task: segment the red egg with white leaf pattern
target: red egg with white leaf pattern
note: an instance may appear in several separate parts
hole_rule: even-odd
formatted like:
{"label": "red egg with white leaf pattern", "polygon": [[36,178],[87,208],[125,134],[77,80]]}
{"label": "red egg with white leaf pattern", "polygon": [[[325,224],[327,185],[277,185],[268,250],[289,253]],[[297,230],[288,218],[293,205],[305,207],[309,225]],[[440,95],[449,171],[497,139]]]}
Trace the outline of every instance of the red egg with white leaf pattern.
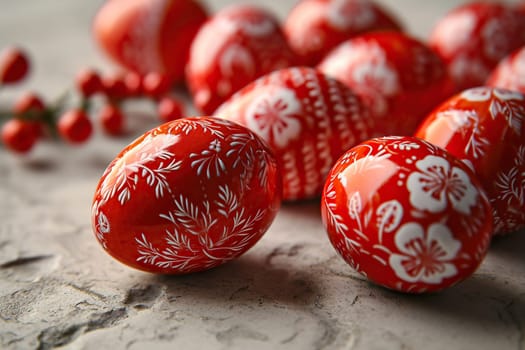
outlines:
{"label": "red egg with white leaf pattern", "polygon": [[487,192],[493,210],[495,234],[511,233],[525,226],[525,95],[509,90],[486,87],[468,89],[446,101],[429,115],[419,128],[415,135],[445,149],[472,167]]}
{"label": "red egg with white leaf pattern", "polygon": [[161,126],[144,134],[123,150],[110,164],[103,175],[95,192],[92,208],[92,227],[98,241],[109,254],[124,264],[148,272],[168,274],[182,274],[206,270],[224,263],[241,255],[256,243],[269,227],[279,208],[281,196],[281,178],[273,153],[259,137],[247,129],[230,121],[201,117],[179,119]]}
{"label": "red egg with white leaf pattern", "polygon": [[329,175],[323,193],[321,208],[323,222],[332,245],[350,266],[376,284],[402,292],[412,293],[435,292],[451,286],[472,275],[479,265],[487,252],[492,235],[492,219],[490,205],[472,170],[463,162],[444,150],[430,143],[414,137],[392,137],[373,138],[349,150],[336,162]]}
{"label": "red egg with white leaf pattern", "polygon": [[187,80],[196,108],[206,114],[211,114],[225,100],[238,90],[257,78],[274,70],[293,65],[295,61],[295,57],[288,45],[277,20],[272,14],[258,7],[250,5],[241,5],[237,4],[218,11],[200,30],[194,40],[190,52],[190,57],[186,72]]}
{"label": "red egg with white leaf pattern", "polygon": [[279,70],[262,77],[242,89],[223,104],[214,115],[237,122],[249,128],[263,138],[273,150],[283,173],[283,200],[296,200],[310,198],[320,195],[326,175],[339,156],[346,150],[371,136],[372,127],[367,109],[350,89],[335,79],[330,78],[314,69],[306,67],[295,67]]}

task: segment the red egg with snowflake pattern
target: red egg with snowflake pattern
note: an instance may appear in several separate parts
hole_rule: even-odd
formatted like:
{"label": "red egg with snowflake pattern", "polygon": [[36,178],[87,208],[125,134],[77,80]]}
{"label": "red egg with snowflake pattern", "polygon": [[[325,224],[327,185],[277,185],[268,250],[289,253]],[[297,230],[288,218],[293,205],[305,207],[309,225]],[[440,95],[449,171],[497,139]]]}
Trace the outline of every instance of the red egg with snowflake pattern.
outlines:
{"label": "red egg with snowflake pattern", "polygon": [[264,76],[245,87],[225,102],[216,112],[215,116],[237,122],[249,128],[263,138],[273,150],[283,173],[283,200],[299,200],[320,196],[326,175],[339,156],[349,148],[371,137],[372,126],[368,111],[359,98],[347,87],[338,81],[323,74],[312,68],[304,67],[293,67],[279,70]]}
{"label": "red egg with snowflake pattern", "polygon": [[476,176],[466,164],[446,151],[426,141],[413,137],[390,136],[369,140],[347,151],[332,168],[323,191],[321,208],[323,222],[332,245],[350,266],[376,284],[399,291],[409,293],[435,292],[449,287],[472,275],[486,254],[492,235],[492,219],[490,205]]}
{"label": "red egg with snowflake pattern", "polygon": [[144,134],[123,150],[110,164],[104,173],[95,192],[92,208],[92,226],[97,240],[109,254],[124,264],[148,272],[167,274],[182,274],[206,270],[224,263],[241,255],[256,243],[268,229],[280,206],[281,192],[281,182],[280,173],[273,153],[257,135],[245,128],[230,121],[201,117],[179,119],[162,125]]}
{"label": "red egg with snowflake pattern", "polygon": [[499,234],[513,232],[525,226],[525,95],[515,91],[486,87],[468,89],[446,101],[429,115],[419,128],[415,135],[445,149],[471,166],[475,171],[486,191],[493,209],[494,221],[494,233]]}

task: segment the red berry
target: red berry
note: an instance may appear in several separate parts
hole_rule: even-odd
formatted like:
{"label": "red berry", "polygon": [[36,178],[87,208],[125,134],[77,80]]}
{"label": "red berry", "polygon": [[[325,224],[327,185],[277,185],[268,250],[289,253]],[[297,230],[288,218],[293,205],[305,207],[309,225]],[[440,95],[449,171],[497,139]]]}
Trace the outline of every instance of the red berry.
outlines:
{"label": "red berry", "polygon": [[525,21],[523,15],[517,9],[507,5],[494,2],[475,1],[470,3],[457,7],[440,20],[432,31],[429,42],[431,47],[447,64],[450,75],[454,80],[459,91],[472,87],[478,86],[483,84],[492,70],[504,57],[525,44]]}
{"label": "red berry", "polygon": [[15,118],[9,120],[2,126],[1,135],[2,142],[11,150],[18,153],[26,153],[33,147],[39,135],[38,129],[36,126],[36,122],[23,120]]}
{"label": "red berry", "polygon": [[302,64],[313,66],[319,63],[329,51],[342,42],[356,36],[366,32],[382,30],[401,30],[401,26],[395,18],[379,5],[372,1],[354,0],[304,0],[297,3],[288,16],[284,24],[284,31],[292,49],[301,57]]}
{"label": "red berry", "polygon": [[446,288],[470,276],[477,268],[487,252],[492,235],[492,218],[490,205],[475,175],[466,164],[446,151],[427,142],[414,137],[383,137],[365,142],[347,151],[337,162],[330,172],[323,193],[321,208],[323,221],[332,244],[349,265],[375,283],[399,291],[411,293],[433,292]]}
{"label": "red berry", "polygon": [[58,119],[57,126],[59,134],[67,141],[73,144],[77,144],[82,143],[88,140],[92,133],[92,124],[90,120],[85,112],[79,109],[74,109],[69,111],[64,114]]}
{"label": "red berry", "polygon": [[163,97],[158,103],[157,109],[159,116],[160,121],[163,123],[178,119],[184,116],[184,109],[183,105],[181,101],[174,97]]}
{"label": "red berry", "polygon": [[349,40],[341,44],[325,57],[318,67],[320,71],[339,80],[351,88],[360,97],[370,110],[375,130],[374,136],[395,135],[411,135],[425,116],[436,106],[454,93],[454,87],[447,73],[446,66],[438,56],[422,42],[400,32],[378,32],[364,34]]}
{"label": "red berry", "polygon": [[165,75],[159,74],[161,73],[152,72],[148,73],[143,77],[142,84],[143,93],[148,96],[153,98],[157,98],[161,96],[166,94],[169,90],[171,86],[171,80]]}
{"label": "red berry", "polygon": [[183,118],[160,126],[146,133],[123,150],[107,168],[96,189],[92,207],[92,226],[96,238],[108,253],[123,263],[135,268],[153,273],[180,274],[206,270],[222,264],[243,254],[261,238],[272,222],[280,205],[281,179],[274,156],[264,142],[252,132],[236,123],[212,118]]}
{"label": "red berry", "polygon": [[283,199],[294,200],[310,198],[320,195],[328,171],[342,153],[354,145],[371,137],[371,127],[368,111],[358,97],[345,85],[309,67],[295,67],[282,69],[266,75],[246,86],[224,103],[215,114],[215,116],[236,122],[249,128],[263,138],[275,152],[279,165],[283,172]]}
{"label": "red berry", "polygon": [[25,78],[28,73],[30,66],[29,60],[26,54],[22,49],[16,47],[12,47],[5,50],[0,57],[0,84],[10,84],[18,82]]}
{"label": "red berry", "polygon": [[104,90],[103,84],[99,74],[96,70],[88,68],[82,71],[77,75],[76,80],[76,86],[79,92],[85,97],[89,97]]}
{"label": "red berry", "polygon": [[270,13],[258,7],[237,4],[233,5],[218,12],[209,21],[204,24],[192,43],[187,69],[187,80],[196,108],[206,114],[213,113],[220,104],[241,88],[261,76],[277,69],[293,65],[296,61],[296,57],[291,50],[280,28],[278,20]]}
{"label": "red berry", "polygon": [[13,111],[15,115],[23,115],[27,116],[31,119],[37,119],[41,113],[45,111],[45,105],[41,97],[37,94],[32,92],[28,92],[18,99],[13,107]]}
{"label": "red berry", "polygon": [[103,129],[107,134],[115,136],[121,135],[123,133],[125,118],[120,108],[112,104],[108,104],[102,108],[98,117],[100,123]]}
{"label": "red berry", "polygon": [[140,75],[134,72],[129,71],[124,74],[124,82],[129,95],[132,96],[138,96],[142,94],[143,93],[142,84],[142,79]]}
{"label": "red berry", "polygon": [[445,149],[458,158],[468,163],[473,169],[487,193],[493,210],[495,233],[502,234],[517,231],[525,226],[525,95],[509,90],[485,87],[468,89],[446,101],[432,112],[424,121],[415,135]]}
{"label": "red berry", "polygon": [[106,96],[110,99],[115,100],[119,100],[131,96],[124,79],[124,76],[120,74],[104,77],[102,81],[104,89],[103,89]]}

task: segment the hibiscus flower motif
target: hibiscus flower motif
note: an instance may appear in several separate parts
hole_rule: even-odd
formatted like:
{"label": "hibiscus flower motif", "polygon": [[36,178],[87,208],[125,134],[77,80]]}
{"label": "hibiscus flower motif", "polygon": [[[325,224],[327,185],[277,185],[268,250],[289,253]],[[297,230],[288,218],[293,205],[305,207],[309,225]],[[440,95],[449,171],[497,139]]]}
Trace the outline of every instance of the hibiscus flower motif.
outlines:
{"label": "hibiscus flower motif", "polygon": [[[401,89],[398,75],[395,70],[389,63],[386,58],[384,51],[376,44],[370,44],[363,54],[355,52],[351,63],[347,63],[352,66],[351,70],[352,74],[351,78],[353,82],[351,85],[373,112],[377,116],[382,116],[388,111],[388,99],[397,94]],[[365,49],[361,44],[355,47],[362,47],[364,51]]]}
{"label": "hibiscus flower motif", "polygon": [[443,279],[451,277],[457,274],[457,269],[453,262],[461,247],[461,242],[455,239],[447,226],[440,223],[430,225],[426,233],[420,224],[411,222],[404,225],[397,231],[394,240],[400,254],[395,253],[390,255],[389,260],[390,266],[399,278],[410,283],[421,282],[432,284],[437,284],[442,283]]}
{"label": "hibiscus flower motif", "polygon": [[435,213],[445,210],[450,202],[453,209],[465,215],[469,215],[472,207],[476,205],[478,197],[478,192],[471,182],[467,174],[461,169],[457,167],[451,167],[451,164],[444,158],[432,155],[429,155],[415,163],[419,171],[411,173],[407,180],[407,188],[410,193],[410,201],[413,206],[420,210],[426,210]]}
{"label": "hibiscus flower motif", "polygon": [[299,120],[302,108],[294,91],[285,88],[272,89],[256,98],[247,109],[246,118],[247,126],[258,134],[264,139],[280,148],[284,148],[293,140],[297,138],[301,130],[301,124]]}

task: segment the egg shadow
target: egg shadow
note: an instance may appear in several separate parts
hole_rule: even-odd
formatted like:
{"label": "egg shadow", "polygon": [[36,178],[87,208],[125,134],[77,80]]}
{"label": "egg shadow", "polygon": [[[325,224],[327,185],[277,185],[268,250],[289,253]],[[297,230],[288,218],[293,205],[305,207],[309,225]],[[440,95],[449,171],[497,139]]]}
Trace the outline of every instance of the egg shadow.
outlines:
{"label": "egg shadow", "polygon": [[[513,237],[499,237],[493,242],[487,260],[491,260],[488,265],[482,267],[474,274],[458,284],[439,292],[423,294],[406,294],[371,285],[370,290],[378,297],[390,300],[402,309],[410,310],[410,314],[416,312],[428,319],[440,324],[455,324],[462,325],[470,329],[475,329],[479,332],[489,330],[498,334],[514,334],[519,342],[525,332],[525,291],[523,283],[512,280],[512,275],[498,275],[497,271],[508,264],[514,270],[522,271],[525,267],[525,257],[523,253],[523,247],[525,247],[525,234]],[[520,264],[519,268],[514,264]]]}
{"label": "egg shadow", "polygon": [[291,267],[283,268],[269,263],[268,259],[260,258],[258,254],[247,254],[235,260],[207,271],[185,275],[176,276],[172,275],[153,275],[148,277],[150,284],[164,286],[168,300],[174,300],[179,296],[190,295],[197,300],[204,300],[219,305],[227,305],[232,303],[256,306],[262,306],[267,303],[285,306],[308,307],[312,305],[319,294],[319,289],[311,275],[306,271],[295,269]]}

